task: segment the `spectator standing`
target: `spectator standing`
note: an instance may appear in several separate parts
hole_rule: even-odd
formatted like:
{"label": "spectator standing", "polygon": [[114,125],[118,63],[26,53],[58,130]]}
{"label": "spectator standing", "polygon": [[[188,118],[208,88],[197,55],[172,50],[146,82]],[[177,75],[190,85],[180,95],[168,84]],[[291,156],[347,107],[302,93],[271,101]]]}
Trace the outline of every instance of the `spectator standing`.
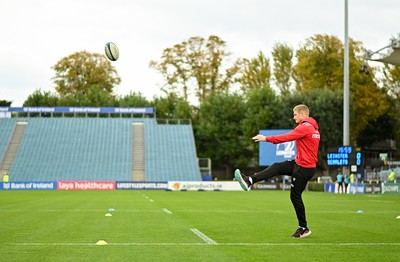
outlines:
{"label": "spectator standing", "polygon": [[350,184],[354,184],[355,180],[355,174],[353,173],[351,173],[349,179],[350,177]]}
{"label": "spectator standing", "polygon": [[396,174],[394,170],[392,169],[390,173],[388,178],[389,180],[389,182],[395,182],[396,180]]}
{"label": "spectator standing", "polygon": [[9,181],[9,176],[7,172],[4,172],[3,175],[3,181],[4,183],[8,183]]}
{"label": "spectator standing", "polygon": [[350,182],[350,180],[349,176],[345,175],[347,176],[344,176],[344,181],[343,179],[344,183],[344,192],[347,193],[348,193],[348,186]]}
{"label": "spectator standing", "polygon": [[342,173],[340,172],[339,172],[336,177],[338,185],[338,193],[343,193],[343,181],[344,177]]}

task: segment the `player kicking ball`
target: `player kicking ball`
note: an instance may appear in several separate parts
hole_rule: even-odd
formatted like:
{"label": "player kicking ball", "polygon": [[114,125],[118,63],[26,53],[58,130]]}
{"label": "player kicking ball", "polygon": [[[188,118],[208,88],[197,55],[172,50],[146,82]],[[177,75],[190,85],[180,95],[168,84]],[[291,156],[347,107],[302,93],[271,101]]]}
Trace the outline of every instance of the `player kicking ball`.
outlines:
{"label": "player kicking ball", "polygon": [[268,142],[276,144],[292,141],[296,142],[297,153],[294,160],[279,162],[275,163],[258,173],[256,173],[252,176],[246,176],[238,169],[235,170],[235,178],[240,184],[243,190],[249,191],[253,184],[261,181],[270,179],[275,176],[287,175],[292,177],[290,197],[296,213],[298,221],[298,228],[292,236],[294,238],[301,238],[309,236],[312,232],[307,225],[305,207],[302,198],[302,194],[309,180],[314,176],[316,169],[316,164],[318,161],[318,148],[320,140],[320,134],[318,128],[318,124],[315,119],[309,116],[309,108],[305,105],[301,104],[293,107],[293,118],[297,124],[296,128],[285,134],[273,136],[266,136],[259,134],[251,138],[256,142]]}

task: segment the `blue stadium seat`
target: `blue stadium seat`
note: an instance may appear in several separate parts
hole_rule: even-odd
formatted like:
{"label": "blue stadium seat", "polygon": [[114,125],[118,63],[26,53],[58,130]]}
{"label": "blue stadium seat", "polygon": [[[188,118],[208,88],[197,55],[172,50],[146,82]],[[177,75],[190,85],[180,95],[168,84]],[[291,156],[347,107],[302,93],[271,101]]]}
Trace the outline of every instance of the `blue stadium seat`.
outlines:
{"label": "blue stadium seat", "polygon": [[158,124],[154,123],[145,125],[145,158],[146,180],[151,181],[172,181],[176,180],[183,181],[198,181],[202,179],[199,170],[193,133],[191,125],[166,125]]}
{"label": "blue stadium seat", "polygon": [[[46,181],[69,180],[103,180],[130,181],[132,174],[132,122],[143,122],[145,134],[145,181],[171,181],[175,180],[194,181],[201,181],[201,176],[198,165],[192,125],[167,125],[157,124],[154,118],[145,118],[132,119],[124,118],[27,118],[23,120],[28,122],[15,160],[10,170],[10,175],[14,181]],[[12,132],[13,126],[18,119],[1,121],[0,131],[4,131],[0,137],[0,153],[4,153],[7,144]]]}
{"label": "blue stadium seat", "polygon": [[14,126],[15,126],[16,120],[12,118],[0,118],[0,161],[2,159],[7,147],[9,141],[11,137]]}
{"label": "blue stadium seat", "polygon": [[25,181],[83,180],[131,180],[132,136],[131,122],[123,119],[87,118],[30,118],[17,155],[10,172],[14,180]]}

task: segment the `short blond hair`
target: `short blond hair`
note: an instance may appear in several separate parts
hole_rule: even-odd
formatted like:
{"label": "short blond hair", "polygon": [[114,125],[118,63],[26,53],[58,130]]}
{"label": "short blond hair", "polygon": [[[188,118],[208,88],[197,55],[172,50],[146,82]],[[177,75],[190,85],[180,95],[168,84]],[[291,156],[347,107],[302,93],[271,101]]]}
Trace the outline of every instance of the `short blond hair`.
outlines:
{"label": "short blond hair", "polygon": [[293,109],[293,111],[300,112],[304,112],[308,117],[309,113],[309,109],[306,105],[302,104],[298,104],[300,105],[296,105]]}

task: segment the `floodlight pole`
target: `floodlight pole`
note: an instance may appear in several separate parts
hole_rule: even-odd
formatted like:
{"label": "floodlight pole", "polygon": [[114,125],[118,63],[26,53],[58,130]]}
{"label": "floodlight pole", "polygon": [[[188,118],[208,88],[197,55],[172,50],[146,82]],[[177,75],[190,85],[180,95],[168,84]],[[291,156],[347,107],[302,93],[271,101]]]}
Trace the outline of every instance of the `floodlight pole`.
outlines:
{"label": "floodlight pole", "polygon": [[350,102],[349,95],[349,51],[348,28],[348,0],[345,0],[345,30],[344,53],[344,84],[343,107],[343,145],[346,146],[350,146],[350,142],[349,113],[349,100]]}
{"label": "floodlight pole", "polygon": [[[343,108],[343,146],[350,146],[350,142],[349,113],[349,100],[350,102],[349,93],[349,56],[348,21],[348,0],[345,0],[345,30],[344,53],[344,77]],[[343,166],[343,174],[348,174],[349,169],[347,166]]]}

